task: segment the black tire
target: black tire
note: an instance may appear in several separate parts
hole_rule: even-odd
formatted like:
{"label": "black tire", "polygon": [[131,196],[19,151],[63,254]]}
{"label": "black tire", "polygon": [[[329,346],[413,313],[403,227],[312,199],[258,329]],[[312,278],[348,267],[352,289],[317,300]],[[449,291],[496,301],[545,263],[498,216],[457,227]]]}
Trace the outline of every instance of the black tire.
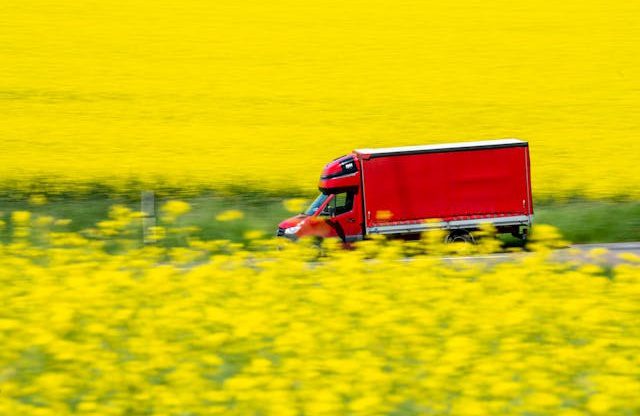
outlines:
{"label": "black tire", "polygon": [[526,248],[528,241],[528,235],[526,232],[521,234],[519,233],[511,233],[512,236],[518,240],[518,246],[525,250],[526,252]]}
{"label": "black tire", "polygon": [[465,230],[453,230],[446,236],[444,242],[447,244],[458,243],[462,243],[475,244],[475,240],[469,232]]}

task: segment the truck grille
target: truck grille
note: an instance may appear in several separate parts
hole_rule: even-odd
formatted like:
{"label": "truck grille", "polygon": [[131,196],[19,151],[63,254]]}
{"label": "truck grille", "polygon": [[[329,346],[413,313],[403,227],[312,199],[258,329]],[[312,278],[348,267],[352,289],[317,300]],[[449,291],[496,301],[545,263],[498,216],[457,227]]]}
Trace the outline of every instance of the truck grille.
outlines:
{"label": "truck grille", "polygon": [[278,228],[277,234],[275,234],[279,237],[284,236],[284,228]]}

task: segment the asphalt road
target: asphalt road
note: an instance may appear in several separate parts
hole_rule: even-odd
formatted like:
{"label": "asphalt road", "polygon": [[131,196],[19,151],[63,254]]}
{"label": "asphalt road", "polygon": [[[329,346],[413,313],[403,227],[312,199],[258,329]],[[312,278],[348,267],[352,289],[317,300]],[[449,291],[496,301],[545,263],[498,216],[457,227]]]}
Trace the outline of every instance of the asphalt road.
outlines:
{"label": "asphalt road", "polygon": [[[564,249],[559,249],[554,252],[553,258],[559,261],[572,261],[595,262],[602,264],[615,265],[625,261],[618,256],[623,253],[631,253],[640,256],[640,242],[627,242],[625,243],[576,244]],[[498,262],[529,255],[528,253],[501,253],[499,254],[482,255],[459,257],[445,257],[445,260],[456,262],[457,261],[476,261]]]}

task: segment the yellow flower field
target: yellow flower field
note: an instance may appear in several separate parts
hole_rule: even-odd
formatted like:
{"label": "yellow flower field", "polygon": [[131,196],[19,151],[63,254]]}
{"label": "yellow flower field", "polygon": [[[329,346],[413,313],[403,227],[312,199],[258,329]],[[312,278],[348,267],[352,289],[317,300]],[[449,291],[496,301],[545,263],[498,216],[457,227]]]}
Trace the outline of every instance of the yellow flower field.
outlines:
{"label": "yellow flower field", "polygon": [[[444,262],[437,257],[421,255],[399,261],[405,251],[442,250],[429,235],[422,241],[403,244],[371,239],[350,252],[326,244],[321,258],[316,247],[303,242],[275,250],[276,241],[255,239],[251,250],[222,241],[191,241],[186,247],[131,246],[126,229],[136,219],[119,207],[100,227],[120,248],[113,252],[98,238],[55,231],[54,219],[21,213],[12,215],[13,238],[0,244],[0,414],[5,415],[319,415],[631,415],[640,412],[637,394],[640,389],[640,306],[640,258],[628,253],[622,263],[612,268],[599,263],[597,252],[589,263],[556,263],[547,258],[548,248],[557,244],[552,229],[535,241],[538,252],[495,265]],[[174,203],[170,212],[185,211],[184,207]],[[40,243],[28,243],[30,237],[40,238]]]}
{"label": "yellow flower field", "polygon": [[355,148],[514,137],[531,141],[535,196],[561,199],[576,194],[598,199],[618,196],[639,197],[640,157],[640,53],[639,3],[631,1],[541,1],[525,2],[464,0],[460,2],[388,1],[261,2],[257,1],[95,1],[5,0],[0,7],[0,187],[6,191],[77,192],[106,188],[120,190],[173,187],[192,192],[213,189],[313,192],[322,164]]}

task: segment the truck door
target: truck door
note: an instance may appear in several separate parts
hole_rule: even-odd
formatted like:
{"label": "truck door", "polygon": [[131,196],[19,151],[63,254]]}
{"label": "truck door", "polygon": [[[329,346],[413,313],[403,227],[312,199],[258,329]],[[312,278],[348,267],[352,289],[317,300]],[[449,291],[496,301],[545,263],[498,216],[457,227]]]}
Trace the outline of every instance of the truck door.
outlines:
{"label": "truck door", "polygon": [[360,211],[359,195],[356,190],[352,190],[333,194],[321,215],[332,230],[332,236],[336,236],[347,242],[354,241],[362,239],[362,223]]}

